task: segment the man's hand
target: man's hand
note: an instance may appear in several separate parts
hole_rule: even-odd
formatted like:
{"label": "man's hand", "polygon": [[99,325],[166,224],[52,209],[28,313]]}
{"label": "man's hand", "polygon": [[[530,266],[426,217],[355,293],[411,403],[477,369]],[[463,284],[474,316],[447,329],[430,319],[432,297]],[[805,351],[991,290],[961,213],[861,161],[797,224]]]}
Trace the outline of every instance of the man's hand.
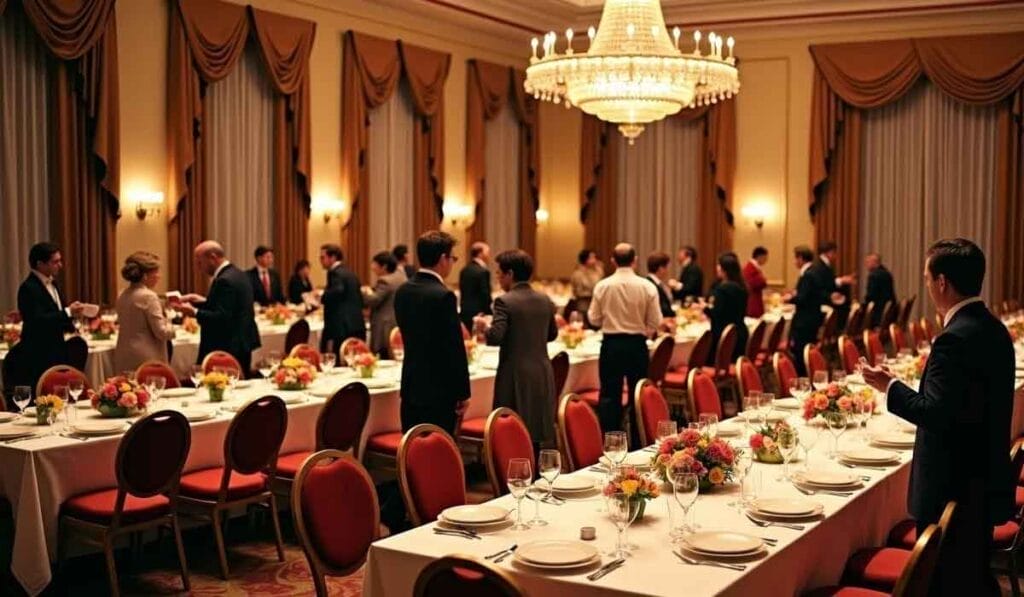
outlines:
{"label": "man's hand", "polygon": [[490,327],[491,317],[481,314],[479,314],[473,317],[473,325],[474,329],[485,330]]}
{"label": "man's hand", "polygon": [[894,377],[890,371],[884,367],[872,367],[864,365],[861,370],[863,376],[866,383],[879,392],[885,393],[891,381]]}
{"label": "man's hand", "polygon": [[194,293],[190,293],[181,296],[181,301],[184,303],[193,303],[191,304],[199,303],[203,303],[207,300],[204,296]]}
{"label": "man's hand", "polygon": [[846,297],[842,293],[838,292],[832,292],[830,297],[831,301],[834,305],[843,305],[846,301]]}
{"label": "man's hand", "polygon": [[197,310],[194,305],[187,303],[183,303],[175,306],[175,309],[181,313],[185,316],[195,317]]}
{"label": "man's hand", "polygon": [[79,301],[75,301],[68,305],[68,309],[72,316],[80,316],[84,308],[84,304]]}
{"label": "man's hand", "polygon": [[670,278],[667,282],[668,286],[673,290],[678,290],[682,288],[682,284],[678,280],[674,278]]}
{"label": "man's hand", "polygon": [[842,285],[852,285],[856,283],[856,277],[852,274],[847,274],[849,275],[842,276],[838,279],[841,286]]}

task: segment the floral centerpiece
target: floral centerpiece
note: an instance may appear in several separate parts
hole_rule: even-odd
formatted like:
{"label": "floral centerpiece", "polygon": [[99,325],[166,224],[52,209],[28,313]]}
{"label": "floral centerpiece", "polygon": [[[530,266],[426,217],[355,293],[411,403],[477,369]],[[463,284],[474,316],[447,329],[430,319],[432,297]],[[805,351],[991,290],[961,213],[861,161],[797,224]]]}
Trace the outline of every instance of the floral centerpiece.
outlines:
{"label": "floral centerpiece", "polygon": [[97,318],[89,322],[89,332],[92,339],[96,341],[109,340],[116,331],[117,327],[115,322],[104,318]]}
{"label": "floral centerpiece", "polygon": [[200,384],[207,389],[208,395],[210,402],[222,402],[224,399],[224,394],[230,383],[230,379],[227,374],[221,371],[213,371],[203,374]]}
{"label": "floral centerpiece", "polygon": [[297,391],[307,389],[316,377],[316,369],[305,360],[295,357],[289,357],[284,359],[272,374],[272,380],[277,389],[285,391]]}
{"label": "floral centerpiece", "polygon": [[150,398],[148,391],[140,384],[123,376],[116,376],[107,379],[98,392],[91,389],[87,392],[93,408],[101,413],[105,417],[126,417],[145,410]]}
{"label": "floral centerpiece", "polygon": [[699,303],[694,303],[689,306],[681,306],[676,309],[676,315],[675,319],[677,327],[685,327],[689,325],[702,322],[706,320],[706,316],[703,309]]}
{"label": "floral centerpiece", "polygon": [[668,481],[667,469],[681,466],[686,467],[699,476],[701,491],[732,481],[736,452],[727,442],[717,438],[712,438],[693,429],[685,429],[678,434],[665,439],[659,444],[658,453],[652,458],[652,466],[658,476],[664,481]]}
{"label": "floral centerpiece", "polygon": [[643,518],[647,501],[657,498],[660,494],[660,489],[658,484],[647,476],[639,474],[634,467],[620,467],[603,488],[603,496],[608,497],[622,493],[629,499],[631,509],[638,510],[634,521],[638,521]]}
{"label": "floral centerpiece", "polygon": [[1016,342],[1024,339],[1024,319],[1017,319],[1006,323],[1009,332],[1012,340]]}
{"label": "floral centerpiece", "polygon": [[2,341],[6,348],[9,349],[19,342],[21,338],[20,328],[14,325],[4,324],[2,332]]}
{"label": "floral centerpiece", "polygon": [[361,378],[370,378],[374,375],[378,362],[378,357],[372,353],[368,352],[363,352],[354,356],[353,362],[353,366],[357,371]]}
{"label": "floral centerpiece", "polygon": [[819,415],[826,419],[831,415],[837,413],[849,414],[854,412],[854,407],[862,403],[870,407],[873,413],[875,406],[874,391],[869,387],[865,387],[853,392],[846,384],[830,383],[825,389],[812,392],[805,400],[803,406],[803,418],[808,421]]}
{"label": "floral centerpiece", "polygon": [[748,441],[752,450],[754,458],[760,462],[772,464],[780,464],[784,461],[778,445],[779,441],[785,441],[796,433],[793,427],[784,421],[780,421],[772,425],[765,426],[753,433]]}
{"label": "floral centerpiece", "polygon": [[65,405],[63,399],[54,394],[47,394],[36,398],[36,414],[37,424],[42,425],[48,425],[56,415],[63,411]]}
{"label": "floral centerpiece", "polygon": [[192,334],[197,334],[200,327],[196,318],[192,317],[185,317],[182,321],[181,326],[182,330],[187,333]]}
{"label": "floral centerpiece", "polygon": [[474,339],[470,338],[464,340],[464,345],[467,357],[467,362],[471,364],[475,362],[478,344]]}
{"label": "floral centerpiece", "polygon": [[585,339],[585,331],[582,322],[574,322],[566,324],[559,332],[559,337],[563,344],[569,349],[574,349]]}
{"label": "floral centerpiece", "polygon": [[267,307],[263,313],[264,318],[269,321],[274,325],[284,325],[292,315],[292,311],[285,305],[276,304]]}

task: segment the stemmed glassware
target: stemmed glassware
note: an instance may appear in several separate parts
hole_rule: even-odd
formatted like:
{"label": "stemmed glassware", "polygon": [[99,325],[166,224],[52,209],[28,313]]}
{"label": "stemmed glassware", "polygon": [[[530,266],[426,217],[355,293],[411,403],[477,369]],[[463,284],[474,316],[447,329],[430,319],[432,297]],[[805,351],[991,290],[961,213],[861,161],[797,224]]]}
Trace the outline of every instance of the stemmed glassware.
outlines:
{"label": "stemmed glassware", "polygon": [[15,386],[13,396],[13,401],[18,406],[19,412],[23,412],[31,400],[32,394],[32,389],[28,386]]}
{"label": "stemmed glassware", "polygon": [[682,520],[679,529],[678,535],[696,530],[696,525],[689,523],[690,512],[697,499],[699,491],[699,478],[697,474],[690,472],[689,468],[685,466],[670,467],[668,472],[673,488],[673,495],[682,510]]}
{"label": "stemmed glassware", "polygon": [[760,410],[761,396],[761,392],[757,391],[750,391],[747,396],[743,398],[743,419],[749,433],[756,431],[754,426]]}
{"label": "stemmed glassware", "polygon": [[511,494],[516,499],[517,505],[517,517],[516,522],[511,528],[511,530],[518,531],[526,530],[530,528],[522,519],[522,501],[532,483],[532,473],[530,460],[525,458],[514,458],[509,461],[506,480]]}
{"label": "stemmed glassware", "polygon": [[541,518],[539,510],[539,503],[552,495],[554,481],[560,473],[561,469],[560,454],[555,450],[541,450],[538,461],[538,472],[547,482],[546,488],[535,483],[530,486],[529,493],[535,504],[535,510],[534,517],[527,523],[531,527],[547,526],[548,522]]}
{"label": "stemmed glassware", "polygon": [[699,414],[700,425],[703,433],[707,434],[710,438],[714,438],[717,436],[718,422],[718,415],[714,413],[703,413]]}
{"label": "stemmed glassware", "polygon": [[[75,403],[77,396],[84,390],[82,381],[71,381],[65,389],[64,398],[65,402],[64,413],[64,428],[65,432],[70,432],[74,431],[77,417],[77,410]],[[72,388],[77,385],[78,387],[77,394]]]}
{"label": "stemmed glassware", "polygon": [[[734,477],[741,488],[745,478],[750,472],[753,462],[753,458],[751,450],[745,449],[741,449],[736,451],[736,457],[734,461],[733,472]],[[739,512],[745,504],[741,495],[740,499],[735,499],[727,505],[736,508]]]}
{"label": "stemmed glassware", "polygon": [[81,380],[72,380],[68,382],[68,393],[70,398],[69,402],[73,403],[78,401],[79,397],[84,391],[84,382]]}
{"label": "stemmed glassware", "polygon": [[776,442],[783,460],[783,468],[782,473],[775,481],[786,481],[790,479],[790,472],[789,465],[790,461],[796,453],[799,447],[799,435],[795,428],[789,427],[781,427]]}
{"label": "stemmed glassware", "polygon": [[831,381],[834,383],[844,383],[846,380],[847,374],[845,370],[841,369],[833,369],[831,373]]}
{"label": "stemmed glassware", "polygon": [[829,430],[833,436],[833,448],[829,457],[833,460],[838,460],[838,452],[839,440],[841,436],[846,430],[848,422],[848,418],[847,414],[841,411],[825,413],[824,417]]}
{"label": "stemmed glassware", "polygon": [[625,459],[628,452],[628,440],[625,431],[611,431],[604,434],[603,452],[608,462],[606,467],[609,472],[614,468],[622,464]]}
{"label": "stemmed glassware", "polygon": [[271,365],[269,358],[260,359],[258,366],[258,370],[260,374],[264,379],[269,378],[272,373],[274,369]]}
{"label": "stemmed glassware", "polygon": [[800,442],[804,450],[805,456],[805,460],[803,465],[804,471],[809,470],[813,449],[819,439],[820,431],[817,427],[811,424],[807,424],[800,429],[801,437]]}
{"label": "stemmed glassware", "polygon": [[664,420],[657,423],[657,442],[659,446],[661,442],[677,434],[678,432],[678,426],[676,422],[672,420]]}
{"label": "stemmed glassware", "polygon": [[619,492],[607,497],[607,506],[609,515],[613,522],[617,530],[617,536],[615,549],[607,555],[616,558],[625,558],[630,556],[630,552],[626,548],[623,542],[623,538],[624,532],[635,519],[639,511],[639,507],[625,493]]}
{"label": "stemmed glassware", "polygon": [[811,383],[809,378],[805,377],[798,377],[790,380],[789,389],[790,395],[797,399],[802,405],[807,396],[810,392],[811,388]]}
{"label": "stemmed glassware", "polygon": [[190,371],[190,378],[192,382],[194,387],[199,388],[201,384],[204,372],[201,365],[196,364],[191,366]]}
{"label": "stemmed glassware", "polygon": [[144,386],[149,393],[152,399],[153,409],[155,411],[159,402],[160,396],[166,385],[166,379],[162,376],[155,375],[153,376],[147,376],[144,382]]}
{"label": "stemmed glassware", "polygon": [[267,359],[272,369],[276,369],[281,363],[282,359],[282,355],[279,351],[273,350],[267,351]]}
{"label": "stemmed glassware", "polygon": [[320,355],[321,363],[321,369],[324,374],[327,375],[331,374],[336,364],[336,356],[332,353],[323,353]]}
{"label": "stemmed glassware", "polygon": [[761,393],[759,404],[759,410],[761,417],[762,425],[767,426],[769,417],[774,407],[774,393]]}
{"label": "stemmed glassware", "polygon": [[823,370],[813,372],[812,381],[812,385],[814,389],[820,391],[825,390],[828,386],[828,373]]}

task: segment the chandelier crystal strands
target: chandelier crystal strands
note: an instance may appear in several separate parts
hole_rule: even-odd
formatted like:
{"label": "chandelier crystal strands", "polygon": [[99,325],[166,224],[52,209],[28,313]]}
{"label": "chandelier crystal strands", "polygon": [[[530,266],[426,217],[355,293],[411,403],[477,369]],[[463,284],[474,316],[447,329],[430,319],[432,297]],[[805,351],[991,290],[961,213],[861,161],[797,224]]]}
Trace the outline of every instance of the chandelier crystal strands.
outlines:
{"label": "chandelier crystal strands", "polygon": [[[711,104],[731,97],[739,91],[739,79],[733,52],[735,39],[722,37],[712,32],[703,39],[700,31],[694,31],[692,50],[684,53],[680,48],[681,30],[675,26],[670,35],[666,28],[659,0],[606,0],[598,28],[589,27],[588,34],[590,44],[586,52],[575,54],[572,45],[574,31],[568,28],[565,33],[566,46],[563,53],[558,52],[558,38],[554,32],[547,33],[542,40],[531,39],[532,53],[524,85],[525,91],[538,99],[574,106],[605,121],[615,123],[631,145],[647,124],[676,113],[683,108]],[[702,53],[702,39],[707,52]]]}

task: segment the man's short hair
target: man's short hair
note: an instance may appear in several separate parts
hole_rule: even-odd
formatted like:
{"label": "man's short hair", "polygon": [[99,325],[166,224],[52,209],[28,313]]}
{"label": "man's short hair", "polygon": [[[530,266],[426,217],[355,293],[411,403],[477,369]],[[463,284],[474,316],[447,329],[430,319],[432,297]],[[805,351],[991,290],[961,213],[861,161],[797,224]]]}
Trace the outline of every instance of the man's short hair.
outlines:
{"label": "man's short hair", "polygon": [[753,250],[752,254],[752,258],[756,259],[762,256],[768,256],[768,250],[763,246],[756,246]]}
{"label": "man's short hair", "polygon": [[49,262],[54,254],[60,251],[60,247],[54,243],[48,242],[41,242],[31,246],[28,257],[30,268],[34,269],[37,264]]}
{"label": "man's short hair", "polygon": [[814,260],[814,255],[809,246],[805,245],[800,245],[794,248],[794,256],[799,258],[806,263],[810,262]]}
{"label": "man's short hair", "polygon": [[616,248],[613,252],[613,259],[618,267],[627,267],[633,264],[636,258],[636,253],[635,248],[627,244],[625,248]]}
{"label": "man's short hair", "polygon": [[273,248],[263,245],[258,245],[254,252],[254,256],[257,260],[267,253],[273,252]]}
{"label": "man's short hair", "polygon": [[696,248],[690,245],[685,245],[681,249],[686,256],[692,260],[697,260],[697,252]]}
{"label": "man's short hair", "polygon": [[384,268],[389,273],[394,272],[397,268],[398,263],[393,254],[387,251],[382,251],[375,254],[371,259],[380,266]]}
{"label": "man's short hair", "polygon": [[594,252],[593,250],[588,248],[583,248],[578,254],[577,260],[580,265],[584,265],[589,258]]}
{"label": "man's short hair", "polygon": [[339,245],[331,243],[321,245],[320,250],[324,252],[330,257],[332,257],[340,261],[342,261],[344,257],[343,251]]}
{"label": "man's short hair", "polygon": [[818,246],[818,253],[819,255],[827,253],[833,251],[837,249],[837,242],[830,240],[821,242]]}
{"label": "man's short hair", "polygon": [[928,270],[933,280],[942,275],[960,295],[971,297],[979,295],[981,291],[985,274],[986,262],[984,253],[977,245],[968,239],[960,238],[939,240],[930,246],[926,254],[928,258]]}
{"label": "man's short hair", "polygon": [[445,232],[437,230],[431,230],[424,233],[418,238],[416,246],[416,252],[419,263],[422,267],[428,268],[436,266],[444,255],[450,255],[457,242],[455,238]]}
{"label": "man's short hair", "polygon": [[649,273],[655,273],[659,268],[666,267],[670,264],[671,260],[670,256],[666,253],[661,251],[657,251],[650,254],[647,259],[647,268]]}
{"label": "man's short hair", "polygon": [[470,259],[475,259],[479,257],[484,251],[487,245],[482,242],[473,242],[470,247],[470,253],[469,255]]}
{"label": "man's short hair", "polygon": [[500,253],[495,259],[500,271],[503,273],[511,272],[514,281],[519,282],[526,282],[530,280],[534,270],[534,264],[533,260],[528,253],[520,249],[512,249]]}

